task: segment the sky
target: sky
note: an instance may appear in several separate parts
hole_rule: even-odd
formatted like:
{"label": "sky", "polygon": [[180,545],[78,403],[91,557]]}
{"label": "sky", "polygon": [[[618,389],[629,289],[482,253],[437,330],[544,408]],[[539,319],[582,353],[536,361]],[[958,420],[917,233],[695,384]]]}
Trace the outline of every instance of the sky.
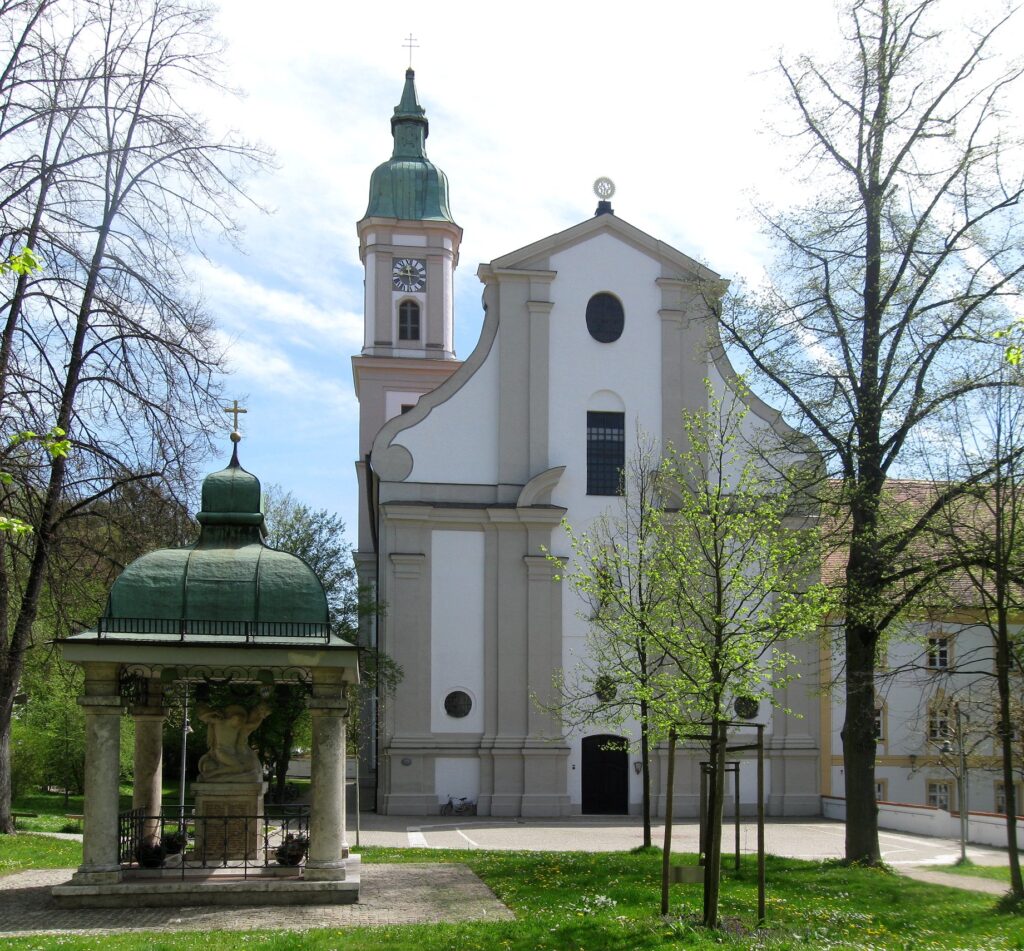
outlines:
{"label": "sky", "polygon": [[[391,155],[390,116],[400,97],[409,54],[403,43],[411,33],[418,94],[430,123],[427,156],[448,174],[452,213],[464,232],[456,278],[455,341],[460,360],[471,353],[482,324],[478,265],[578,223],[594,213],[593,181],[603,175],[615,181],[615,214],[731,278],[757,281],[771,253],[757,222],[757,207],[788,205],[798,198],[791,116],[782,106],[782,86],[774,64],[806,52],[827,60],[839,49],[839,19],[829,0],[721,0],[717,3],[518,2],[514,4],[393,2],[374,5],[312,0],[288,8],[277,0],[222,0],[215,25],[227,42],[225,77],[245,95],[239,99],[206,94],[201,106],[213,129],[230,127],[273,150],[276,167],[247,184],[257,208],[243,208],[241,246],[211,240],[190,264],[199,290],[218,325],[230,372],[224,394],[244,404],[240,459],[265,485],[278,483],[305,504],[342,515],[354,540],[358,502],[355,475],[358,411],[350,360],[362,344],[363,274],[355,226],[366,210],[370,173]],[[225,414],[223,431],[214,438],[228,460],[230,417]]]}

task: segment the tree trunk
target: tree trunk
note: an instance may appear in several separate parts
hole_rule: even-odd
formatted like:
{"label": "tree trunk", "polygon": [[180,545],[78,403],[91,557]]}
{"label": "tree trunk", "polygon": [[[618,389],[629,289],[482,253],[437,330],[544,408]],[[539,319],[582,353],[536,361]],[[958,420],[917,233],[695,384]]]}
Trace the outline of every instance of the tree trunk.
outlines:
{"label": "tree trunk", "polygon": [[669,882],[672,839],[673,805],[676,746],[676,730],[670,730],[668,741],[668,755],[666,787],[665,821],[662,866],[661,901],[661,915],[666,916],[669,912]]}
{"label": "tree trunk", "polygon": [[712,724],[710,749],[711,783],[707,814],[708,832],[707,836],[708,848],[705,856],[704,879],[704,902],[703,925],[708,928],[717,928],[720,889],[722,823],[725,785],[724,767],[725,763],[725,727],[717,719]]}
{"label": "tree trunk", "polygon": [[1006,610],[999,610],[996,655],[996,673],[999,708],[998,730],[999,734],[1006,817],[1007,842],[1012,895],[1019,900],[1024,899],[1024,882],[1022,878],[1016,816],[1019,811],[1016,793],[1013,750],[1013,732],[1011,726],[1011,700],[1009,636],[1008,620]]}
{"label": "tree trunk", "polygon": [[12,813],[12,780],[10,751],[11,729],[11,716],[0,717],[0,833],[7,834],[12,834],[16,832]]}
{"label": "tree trunk", "polygon": [[650,798],[650,764],[649,745],[648,712],[646,701],[641,701],[640,706],[642,784],[643,843],[643,848],[649,848],[652,844]]}
{"label": "tree trunk", "polygon": [[875,699],[874,695],[875,643],[869,630],[848,621],[846,631],[846,712],[842,732],[846,806],[845,857],[847,861],[875,865],[881,860],[878,838],[878,811],[875,793],[875,763],[876,741],[874,726]]}

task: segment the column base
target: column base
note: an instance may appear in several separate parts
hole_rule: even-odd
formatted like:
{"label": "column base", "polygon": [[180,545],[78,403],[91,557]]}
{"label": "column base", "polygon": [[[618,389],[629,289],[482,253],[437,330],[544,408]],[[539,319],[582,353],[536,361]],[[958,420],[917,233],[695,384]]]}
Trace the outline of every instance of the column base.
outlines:
{"label": "column base", "polygon": [[90,868],[89,869],[81,868],[74,873],[71,879],[71,885],[98,885],[115,884],[121,881],[121,870],[119,866],[112,867]]}
{"label": "column base", "polygon": [[307,881],[345,881],[347,877],[347,861],[332,863],[320,863],[312,864],[307,861],[303,873],[303,879]]}

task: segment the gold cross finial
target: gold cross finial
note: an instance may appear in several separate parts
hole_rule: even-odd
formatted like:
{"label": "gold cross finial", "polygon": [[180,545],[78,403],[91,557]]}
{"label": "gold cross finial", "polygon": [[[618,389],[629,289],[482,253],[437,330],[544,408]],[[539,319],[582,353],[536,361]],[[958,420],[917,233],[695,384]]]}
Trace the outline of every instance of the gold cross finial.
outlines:
{"label": "gold cross finial", "polygon": [[224,412],[233,415],[233,429],[231,436],[233,442],[238,442],[241,437],[238,426],[238,418],[240,414],[247,414],[247,409],[240,407],[236,398],[231,406],[222,408]]}
{"label": "gold cross finial", "polygon": [[409,69],[412,69],[412,61],[413,49],[419,48],[418,43],[415,42],[414,36],[410,33],[403,44],[409,51]]}

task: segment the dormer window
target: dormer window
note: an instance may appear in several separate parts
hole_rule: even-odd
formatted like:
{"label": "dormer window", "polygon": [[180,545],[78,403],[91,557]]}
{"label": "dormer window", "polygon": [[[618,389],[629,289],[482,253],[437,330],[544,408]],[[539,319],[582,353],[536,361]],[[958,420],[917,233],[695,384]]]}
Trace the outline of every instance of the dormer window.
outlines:
{"label": "dormer window", "polygon": [[404,341],[418,341],[420,337],[420,307],[418,303],[407,299],[399,305],[398,316],[398,339]]}

